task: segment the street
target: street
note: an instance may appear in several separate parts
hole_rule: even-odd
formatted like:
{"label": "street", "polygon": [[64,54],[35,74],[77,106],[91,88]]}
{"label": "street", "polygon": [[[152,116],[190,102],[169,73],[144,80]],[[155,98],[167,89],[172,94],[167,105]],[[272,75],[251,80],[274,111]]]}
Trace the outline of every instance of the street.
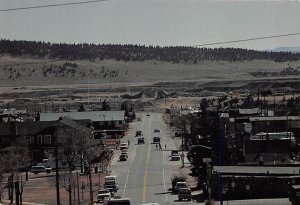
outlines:
{"label": "street", "polygon": [[[130,141],[129,151],[129,157],[127,161],[123,162],[118,162],[118,151],[111,165],[112,175],[116,175],[120,188],[117,194],[123,197],[129,197],[133,205],[144,203],[148,203],[153,202],[161,204],[173,204],[177,199],[177,195],[173,195],[169,189],[171,188],[171,178],[174,174],[178,174],[182,161],[169,161],[169,157],[171,149],[176,149],[174,142],[171,138],[166,129],[160,113],[151,113],[151,116],[147,116],[146,113],[142,113],[141,116],[142,121],[134,123],[128,134],[129,137],[122,140],[125,142]],[[159,129],[160,131],[162,150],[157,149],[155,145],[152,142],[153,133],[154,129]],[[137,137],[135,137],[135,133],[137,130],[141,130],[145,139],[145,144],[137,144]],[[190,204],[193,202],[180,202],[180,204]],[[165,150],[165,145],[167,145],[167,150]]]}
{"label": "street", "polygon": [[[116,195],[119,196],[131,199],[131,204],[136,205],[146,203],[171,204],[177,203],[180,204],[196,204],[196,202],[180,201],[179,203],[177,195],[172,193],[171,189],[171,179],[175,174],[179,174],[182,161],[170,161],[169,159],[170,153],[172,149],[178,149],[175,144],[174,139],[172,139],[163,121],[161,113],[153,113],[149,116],[145,113],[141,113],[140,116],[142,120],[138,122],[133,123],[127,137],[122,140],[124,142],[130,141],[128,152],[129,157],[127,161],[118,162],[118,157],[121,151],[117,150],[116,152],[110,168],[112,172],[111,175],[116,175],[119,185],[119,189]],[[288,205],[291,203],[286,199],[260,199],[258,200],[251,200],[229,201],[224,202],[223,204],[243,204],[248,205],[260,203],[263,204],[284,204]],[[162,150],[157,149],[152,140],[154,129],[159,129],[160,131]],[[137,137],[135,137],[135,133],[137,130],[141,130],[145,139],[145,144],[137,144]],[[167,145],[167,149],[165,151],[165,145]]]}

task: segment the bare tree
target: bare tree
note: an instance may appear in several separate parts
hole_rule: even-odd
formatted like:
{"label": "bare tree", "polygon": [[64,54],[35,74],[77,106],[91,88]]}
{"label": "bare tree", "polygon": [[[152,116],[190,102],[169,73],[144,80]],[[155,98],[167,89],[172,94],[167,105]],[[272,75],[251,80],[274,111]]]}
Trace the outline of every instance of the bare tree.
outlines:
{"label": "bare tree", "polygon": [[73,180],[72,172],[75,168],[75,166],[80,164],[82,167],[82,157],[87,149],[91,134],[91,130],[88,128],[82,126],[74,121],[70,120],[64,118],[60,121],[65,125],[56,130],[56,136],[59,149],[61,150],[62,158],[67,162],[68,166],[68,172],[69,172],[68,176],[69,182],[67,183],[63,183],[63,185],[68,185],[67,190],[69,194],[69,204],[72,205],[72,178]]}
{"label": "bare tree", "polygon": [[[27,143],[25,138],[19,138],[16,143],[11,146],[5,148],[1,150],[1,159],[2,173],[4,172],[9,174],[8,186],[10,189],[10,200],[12,204],[13,202],[13,187],[15,187],[16,192],[16,204],[20,204],[20,198],[23,191],[20,194],[20,171],[30,165],[30,159],[28,150],[27,146],[23,146],[27,144]],[[1,181],[5,180],[3,176]],[[14,185],[15,182],[15,186]]]}

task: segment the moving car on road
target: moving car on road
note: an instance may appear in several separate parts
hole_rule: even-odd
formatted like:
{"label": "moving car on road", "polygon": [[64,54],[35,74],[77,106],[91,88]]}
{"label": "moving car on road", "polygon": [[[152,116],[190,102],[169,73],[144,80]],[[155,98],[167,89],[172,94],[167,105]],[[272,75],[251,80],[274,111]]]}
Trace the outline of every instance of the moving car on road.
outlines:
{"label": "moving car on road", "polygon": [[186,199],[189,201],[191,201],[192,197],[191,190],[188,188],[180,188],[178,191],[178,200],[180,201]]}
{"label": "moving car on road", "polygon": [[139,137],[138,140],[138,144],[144,144],[145,143],[145,139],[143,137]]}
{"label": "moving car on road", "polygon": [[143,135],[141,130],[137,130],[139,131],[136,131],[136,137],[141,136]]}
{"label": "moving car on road", "polygon": [[154,133],[160,133],[160,130],[158,129],[154,129]]}

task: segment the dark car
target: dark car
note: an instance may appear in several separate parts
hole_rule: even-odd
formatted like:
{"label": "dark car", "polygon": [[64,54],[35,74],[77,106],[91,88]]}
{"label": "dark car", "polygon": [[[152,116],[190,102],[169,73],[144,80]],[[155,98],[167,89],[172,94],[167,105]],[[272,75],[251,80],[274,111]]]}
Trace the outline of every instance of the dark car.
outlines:
{"label": "dark car", "polygon": [[191,190],[188,188],[181,188],[179,189],[177,195],[178,193],[178,200],[180,201],[185,199],[189,201],[191,201],[192,197]]}
{"label": "dark car", "polygon": [[119,157],[119,161],[127,161],[128,156],[124,154],[121,154]]}
{"label": "dark car", "polygon": [[160,143],[160,137],[153,137],[153,143]]}
{"label": "dark car", "polygon": [[136,137],[141,136],[142,136],[142,132],[143,131],[139,130],[137,131],[136,132]]}
{"label": "dark car", "polygon": [[144,144],[145,143],[145,139],[143,137],[139,137],[138,140],[138,144]]}

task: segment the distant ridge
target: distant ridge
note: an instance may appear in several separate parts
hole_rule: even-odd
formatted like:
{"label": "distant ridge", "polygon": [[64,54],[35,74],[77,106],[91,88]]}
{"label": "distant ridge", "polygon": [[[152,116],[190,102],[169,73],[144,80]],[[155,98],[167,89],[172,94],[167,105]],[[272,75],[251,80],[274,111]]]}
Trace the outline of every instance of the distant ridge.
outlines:
{"label": "distant ridge", "polygon": [[279,47],[271,50],[274,52],[287,52],[296,53],[300,53],[300,47]]}
{"label": "distant ridge", "polygon": [[50,43],[33,41],[13,41],[2,39],[0,42],[0,54],[5,55],[10,55],[15,57],[19,56],[23,57],[25,56],[37,58],[72,60],[76,60],[87,59],[92,61],[113,59],[114,60],[127,62],[128,61],[141,61],[150,60],[177,63],[190,63],[197,64],[198,62],[209,61],[223,61],[236,62],[258,60],[271,60],[277,62],[295,61],[300,60],[300,53],[280,52],[282,53],[274,52],[260,51],[237,48],[202,48],[177,46],[176,48],[172,46],[168,47],[150,46],[137,45],[93,44],[89,44],[85,43],[81,44]]}

